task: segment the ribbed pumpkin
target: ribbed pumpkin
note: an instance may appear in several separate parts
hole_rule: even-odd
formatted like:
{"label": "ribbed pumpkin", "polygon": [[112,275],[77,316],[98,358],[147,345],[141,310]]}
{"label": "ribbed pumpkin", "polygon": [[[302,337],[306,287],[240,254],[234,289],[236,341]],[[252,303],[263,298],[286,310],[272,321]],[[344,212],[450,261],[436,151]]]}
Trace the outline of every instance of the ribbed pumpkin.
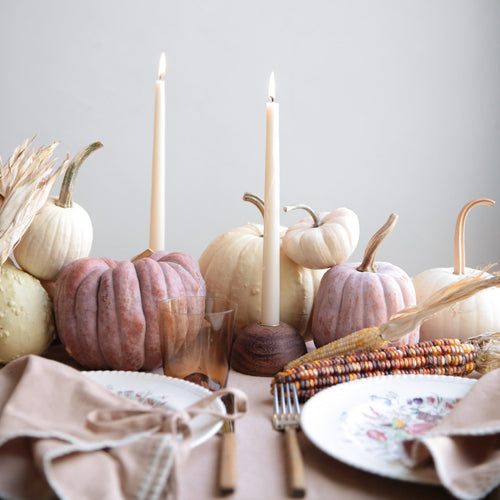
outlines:
{"label": "ribbed pumpkin", "polygon": [[[312,316],[312,333],[315,345],[319,347],[361,329],[373,326],[379,326],[387,321],[395,313],[407,306],[414,305],[416,301],[414,286],[410,278],[404,270],[388,262],[374,262],[377,249],[393,228],[398,218],[392,213],[387,222],[371,239],[366,249],[362,263],[344,263],[330,268],[324,275],[319,287]],[[417,329],[401,339],[397,344],[404,344],[418,341],[419,333]]]}
{"label": "ribbed pumpkin", "polygon": [[[421,327],[421,338],[426,341],[444,337],[466,339],[470,337],[489,332],[495,332],[500,330],[500,288],[491,288],[482,291],[469,298],[441,311],[424,323]],[[473,207],[481,205],[494,206],[494,201],[487,198],[476,198],[465,204],[459,213],[455,226],[454,247],[454,267],[438,267],[425,270],[418,274],[413,280],[418,304],[438,290],[444,287],[471,277],[482,274],[483,278],[490,278],[491,274],[465,266],[465,221],[469,212]]]}
{"label": "ribbed pumpkin", "polygon": [[73,201],[74,182],[81,165],[92,152],[102,147],[102,143],[96,142],[91,144],[78,153],[68,166],[62,183],[59,197],[49,197],[42,208],[38,212],[17,246],[14,250],[14,255],[17,262],[25,271],[42,280],[55,280],[62,269],[71,262],[80,258],[89,257],[93,239],[93,229],[90,217],[84,208]]}
{"label": "ribbed pumpkin", "polygon": [[[202,254],[199,260],[200,268],[206,283],[208,293],[224,295],[238,303],[238,311],[235,328],[236,336],[247,326],[261,320],[262,269],[263,263],[263,224],[248,223],[224,233],[211,242]],[[311,337],[308,329],[314,298],[324,271],[307,269],[293,262],[281,249],[280,254],[280,320],[294,327],[304,338]],[[244,200],[252,202],[263,212],[263,201],[254,195],[246,194]],[[285,233],[287,228],[281,227],[281,238]]]}
{"label": "ribbed pumpkin", "polygon": [[357,215],[351,210],[344,207],[336,209],[330,212],[315,212],[310,206],[302,205],[284,207],[285,212],[297,209],[304,209],[311,215],[302,219],[287,230],[284,236],[282,245],[285,252],[293,261],[305,267],[313,269],[326,269],[344,262],[350,257],[357,245],[359,238],[359,221]]}
{"label": "ribbed pumpkin", "polygon": [[154,252],[150,257],[141,258],[134,262],[92,258],[78,259],[64,268],[54,285],[53,299],[57,332],[68,353],[85,368],[126,370],[153,369],[159,367],[162,363],[160,346],[158,309],[157,304],[159,300],[187,295],[205,295],[205,285],[196,259],[183,253]]}

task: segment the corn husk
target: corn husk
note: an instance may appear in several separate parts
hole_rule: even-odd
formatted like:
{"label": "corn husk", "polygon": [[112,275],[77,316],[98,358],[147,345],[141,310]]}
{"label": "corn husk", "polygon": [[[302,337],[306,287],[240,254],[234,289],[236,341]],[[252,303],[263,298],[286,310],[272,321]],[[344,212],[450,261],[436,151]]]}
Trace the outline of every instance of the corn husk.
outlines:
{"label": "corn husk", "polygon": [[406,333],[414,330],[424,321],[428,319],[440,311],[456,303],[466,299],[481,291],[491,287],[500,287],[500,276],[496,273],[492,275],[485,272],[490,268],[486,268],[481,274],[464,278],[464,279],[440,289],[433,294],[424,301],[414,306],[410,306],[395,314],[385,323],[380,328],[382,338],[386,341],[391,341],[398,340]]}
{"label": "corn husk", "polygon": [[500,332],[494,332],[490,333],[485,333],[468,339],[472,342],[478,343],[481,347],[478,358],[476,362],[476,369],[479,373],[483,374],[496,369],[500,368]]}
{"label": "corn husk", "polygon": [[5,164],[0,163],[0,193],[1,197],[0,218],[0,266],[5,262],[31,223],[34,217],[47,200],[51,189],[58,177],[66,168],[69,161],[68,155],[61,165],[56,166],[56,160],[52,159],[52,155],[58,144],[57,142],[47,147],[43,146],[33,151],[31,147],[34,139],[25,141],[17,147]]}

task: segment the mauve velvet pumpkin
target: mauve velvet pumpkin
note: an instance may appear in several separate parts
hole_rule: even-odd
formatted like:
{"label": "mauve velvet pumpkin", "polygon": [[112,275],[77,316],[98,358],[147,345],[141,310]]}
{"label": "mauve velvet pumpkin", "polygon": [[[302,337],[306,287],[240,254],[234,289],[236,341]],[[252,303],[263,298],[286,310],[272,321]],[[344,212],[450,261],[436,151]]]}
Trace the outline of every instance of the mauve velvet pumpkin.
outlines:
{"label": "mauve velvet pumpkin", "polygon": [[133,263],[129,261],[114,261],[110,259],[84,258],[75,261],[64,268],[54,287],[53,298],[57,332],[68,353],[84,367],[96,369],[137,370],[142,369],[149,370],[159,367],[162,362],[160,344],[157,302],[164,299],[187,295],[204,295],[206,288],[196,259],[184,253],[156,252],[149,257],[142,258]]}
{"label": "mauve velvet pumpkin", "polygon": [[[376,272],[357,270],[361,263],[346,263],[335,266],[328,270],[323,277],[318,290],[312,316],[312,334],[315,345],[319,347],[354,332],[370,326],[378,326],[386,322],[391,316],[405,307],[416,303],[415,290],[412,281],[405,271],[395,265],[385,262],[376,262]],[[419,338],[419,329],[401,338],[398,344],[417,342]]]}

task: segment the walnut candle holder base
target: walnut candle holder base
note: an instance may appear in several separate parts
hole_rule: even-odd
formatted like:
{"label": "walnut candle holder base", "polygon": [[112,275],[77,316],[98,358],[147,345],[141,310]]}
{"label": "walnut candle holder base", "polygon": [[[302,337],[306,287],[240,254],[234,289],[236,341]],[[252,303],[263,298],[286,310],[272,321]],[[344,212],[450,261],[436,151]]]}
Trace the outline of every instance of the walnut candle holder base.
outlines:
{"label": "walnut candle holder base", "polygon": [[307,352],[305,342],[297,330],[288,324],[282,323],[276,326],[268,326],[256,323],[245,328],[238,336],[233,345],[231,360],[231,366],[236,370],[246,374],[260,376],[272,376],[282,369],[285,364]]}

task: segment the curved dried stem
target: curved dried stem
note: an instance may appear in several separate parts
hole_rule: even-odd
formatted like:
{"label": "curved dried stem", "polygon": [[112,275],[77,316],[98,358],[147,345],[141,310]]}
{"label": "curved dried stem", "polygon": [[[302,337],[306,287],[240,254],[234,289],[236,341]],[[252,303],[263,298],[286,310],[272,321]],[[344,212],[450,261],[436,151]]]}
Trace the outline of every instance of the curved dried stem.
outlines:
{"label": "curved dried stem", "polygon": [[366,248],[363,260],[357,270],[361,272],[376,272],[375,259],[376,253],[381,244],[393,229],[397,221],[398,217],[397,215],[393,213],[389,217],[385,224],[372,236]]}
{"label": "curved dried stem", "polygon": [[465,220],[470,210],[477,205],[483,205],[492,206],[496,203],[492,200],[487,198],[476,198],[467,203],[461,210],[457,218],[455,229],[454,240],[454,274],[461,275],[465,273],[465,245],[464,240]]}
{"label": "curved dried stem", "polygon": [[66,170],[66,172],[62,182],[59,198],[56,202],[56,205],[63,208],[71,208],[73,203],[73,197],[74,185],[77,174],[81,165],[90,154],[104,145],[100,142],[94,142],[82,149],[71,161]]}
{"label": "curved dried stem", "polygon": [[300,205],[290,206],[286,206],[282,209],[286,212],[292,211],[298,209],[302,209],[307,211],[311,216],[313,220],[313,226],[311,227],[318,227],[323,224],[318,213],[313,209],[307,205],[303,204],[298,204]]}
{"label": "curved dried stem", "polygon": [[258,196],[251,193],[245,192],[243,196],[243,201],[248,201],[254,204],[258,208],[261,213],[262,217],[264,217],[264,200]]}

